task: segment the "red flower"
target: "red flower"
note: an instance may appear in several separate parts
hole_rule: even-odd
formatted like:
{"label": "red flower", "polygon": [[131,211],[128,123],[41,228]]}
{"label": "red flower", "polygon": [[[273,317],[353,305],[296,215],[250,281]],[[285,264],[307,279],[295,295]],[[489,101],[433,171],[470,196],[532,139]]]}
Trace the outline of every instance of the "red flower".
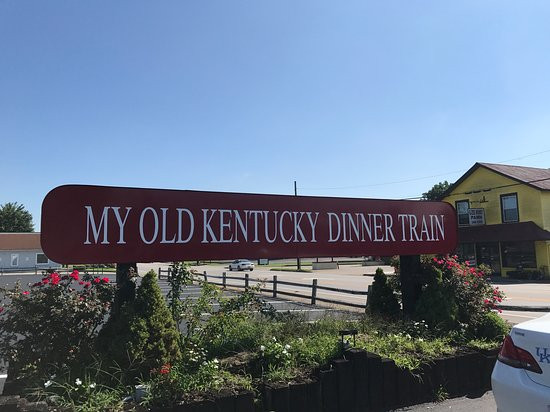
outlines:
{"label": "red flower", "polygon": [[84,288],[89,288],[91,285],[91,283],[89,282],[85,282],[84,284]]}
{"label": "red flower", "polygon": [[160,370],[159,373],[164,375],[169,373],[171,368],[171,366],[168,362],[168,364],[163,365]]}
{"label": "red flower", "polygon": [[0,307],[0,312],[1,314],[4,310],[4,307]]}
{"label": "red flower", "polygon": [[95,284],[99,284],[101,280],[99,280],[101,279],[97,277],[93,279],[93,281]]}
{"label": "red flower", "polygon": [[25,291],[21,293],[24,295],[29,295],[29,291]]}
{"label": "red flower", "polygon": [[86,283],[83,281],[79,281],[79,285],[83,285]]}
{"label": "red flower", "polygon": [[104,283],[109,283],[109,278],[107,277],[105,277],[101,279]]}
{"label": "red flower", "polygon": [[78,271],[74,270],[70,275],[71,278],[75,280],[79,280],[79,276]]}

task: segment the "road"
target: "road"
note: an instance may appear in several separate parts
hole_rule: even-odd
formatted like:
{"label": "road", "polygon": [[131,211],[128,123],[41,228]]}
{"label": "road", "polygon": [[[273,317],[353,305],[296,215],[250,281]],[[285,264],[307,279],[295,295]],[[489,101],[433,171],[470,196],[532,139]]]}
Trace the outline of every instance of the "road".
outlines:
{"label": "road", "polygon": [[397,411],[402,412],[422,412],[441,412],[445,411],[460,412],[496,412],[497,409],[492,392],[490,391],[477,398],[462,397],[448,400],[438,403],[430,403],[422,404],[400,409]]}

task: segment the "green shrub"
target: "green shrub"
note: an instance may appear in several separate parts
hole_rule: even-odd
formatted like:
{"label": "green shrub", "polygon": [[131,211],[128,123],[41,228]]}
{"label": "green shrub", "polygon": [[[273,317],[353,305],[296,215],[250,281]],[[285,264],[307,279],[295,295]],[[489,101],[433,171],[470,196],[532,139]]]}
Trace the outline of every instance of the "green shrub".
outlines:
{"label": "green shrub", "polygon": [[395,316],[400,312],[400,307],[393,290],[388,283],[387,278],[382,269],[378,268],[375,273],[374,280],[368,299],[369,309],[370,312],[384,315]]}
{"label": "green shrub", "polygon": [[155,272],[151,271],[146,274],[137,290],[135,301],[124,304],[119,313],[111,317],[102,332],[98,343],[99,351],[104,355],[106,360],[111,362],[128,371],[128,377],[147,377],[150,371],[175,362],[181,358],[180,346],[180,333],[173,319],[158,285]]}
{"label": "green shrub", "polygon": [[483,317],[481,321],[477,326],[477,329],[475,334],[477,338],[490,340],[493,341],[502,341],[506,335],[510,332],[510,324],[505,320],[500,317],[497,313],[493,312],[487,312]]}
{"label": "green shrub", "polygon": [[416,317],[427,322],[429,326],[444,330],[449,330],[455,328],[458,320],[458,307],[451,287],[443,282],[442,271],[434,267],[427,267],[426,272],[427,284],[417,303],[415,314]]}

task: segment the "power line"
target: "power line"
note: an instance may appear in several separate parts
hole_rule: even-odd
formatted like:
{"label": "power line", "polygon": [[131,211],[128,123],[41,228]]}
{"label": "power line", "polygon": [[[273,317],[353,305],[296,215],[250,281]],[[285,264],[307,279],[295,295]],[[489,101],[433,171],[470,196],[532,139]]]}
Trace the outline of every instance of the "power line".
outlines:
{"label": "power line", "polygon": [[[389,185],[394,184],[405,183],[422,180],[449,175],[457,173],[461,173],[466,171],[469,169],[462,169],[460,170],[433,175],[421,177],[402,180],[393,181],[381,183],[358,185],[349,186],[329,187],[300,187],[301,190],[308,190],[312,191],[317,190],[337,190],[350,189],[370,187],[376,187]],[[545,150],[523,156],[505,160],[498,161],[497,163],[502,163],[511,161],[518,160],[537,155],[550,152],[550,149]],[[416,199],[417,197],[407,198],[408,199]]]}

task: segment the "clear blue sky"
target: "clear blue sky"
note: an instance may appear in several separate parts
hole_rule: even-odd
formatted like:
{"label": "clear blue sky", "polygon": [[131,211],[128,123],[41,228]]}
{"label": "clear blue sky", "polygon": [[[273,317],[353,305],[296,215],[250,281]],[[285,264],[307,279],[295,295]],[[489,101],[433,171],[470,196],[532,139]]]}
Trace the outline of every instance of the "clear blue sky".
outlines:
{"label": "clear blue sky", "polygon": [[[41,202],[48,191],[59,185],[73,183],[183,189],[292,194],[295,179],[300,194],[354,197],[399,198],[418,196],[440,180],[454,181],[477,160],[550,168],[550,1],[330,1],[318,0],[212,1],[46,1],[0,0],[0,203],[19,201],[30,211],[39,230]],[[425,177],[433,177],[394,184],[388,183]]]}

